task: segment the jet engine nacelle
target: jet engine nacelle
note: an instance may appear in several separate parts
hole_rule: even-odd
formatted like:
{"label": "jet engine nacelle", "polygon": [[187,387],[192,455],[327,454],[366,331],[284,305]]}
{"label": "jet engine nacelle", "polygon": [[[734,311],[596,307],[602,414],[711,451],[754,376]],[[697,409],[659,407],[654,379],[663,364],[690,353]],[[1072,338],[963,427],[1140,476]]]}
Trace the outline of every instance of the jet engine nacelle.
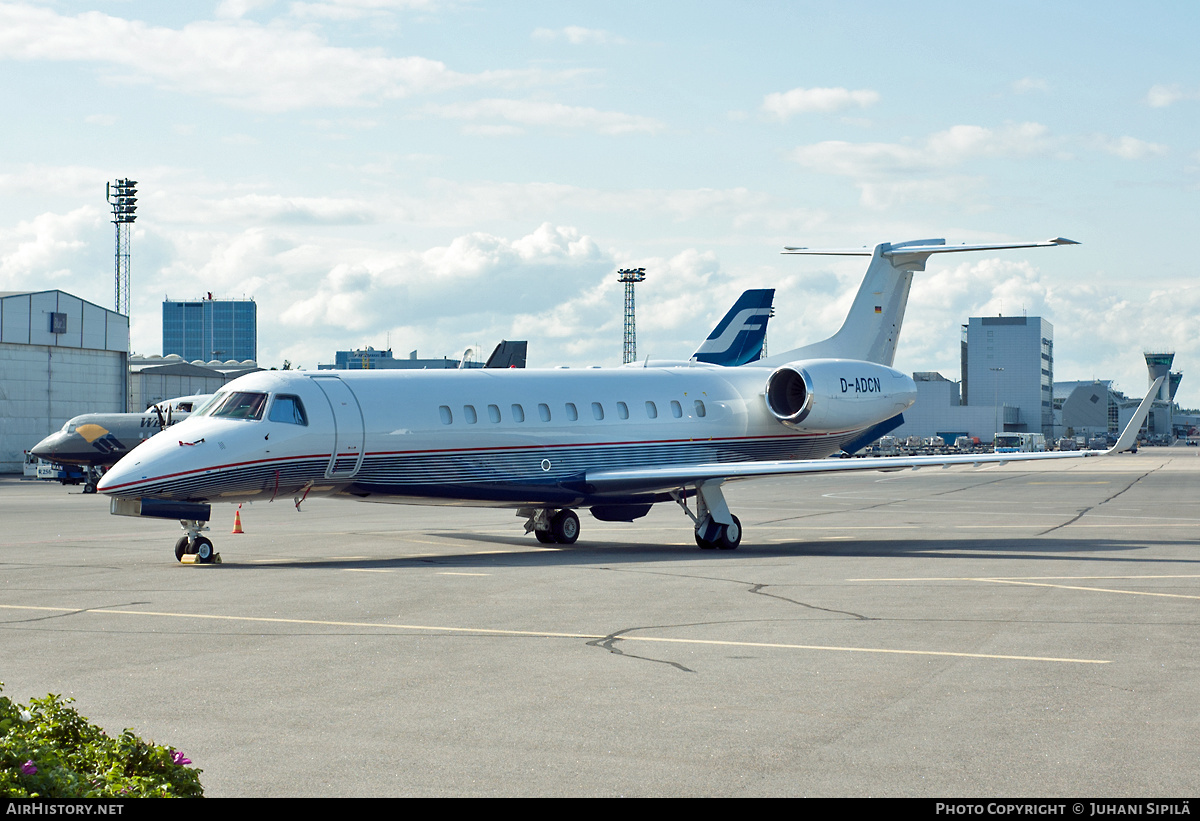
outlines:
{"label": "jet engine nacelle", "polygon": [[856,360],[818,359],[792,362],[778,367],[767,380],[765,396],[768,409],[779,421],[798,430],[821,433],[864,429],[893,417],[913,404],[916,399],[916,386],[910,376],[880,364]]}

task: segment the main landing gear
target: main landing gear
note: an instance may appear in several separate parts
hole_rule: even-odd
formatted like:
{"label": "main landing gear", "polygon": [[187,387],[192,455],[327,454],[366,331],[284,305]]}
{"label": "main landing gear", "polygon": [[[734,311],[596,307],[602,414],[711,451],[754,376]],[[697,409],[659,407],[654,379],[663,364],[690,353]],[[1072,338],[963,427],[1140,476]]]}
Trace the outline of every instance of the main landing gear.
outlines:
{"label": "main landing gear", "polygon": [[209,529],[203,521],[195,520],[179,520],[186,534],[177,540],[174,549],[176,559],[181,562],[191,562],[205,564],[220,561],[219,555],[215,551],[212,542],[199,534]]}
{"label": "main landing gear", "polygon": [[575,543],[580,533],[580,523],[577,514],[568,508],[554,512],[544,509],[523,508],[517,511],[517,515],[526,517],[525,532],[533,532],[540,543],[547,544],[563,544],[567,545]]}
{"label": "main landing gear", "polygon": [[698,484],[696,490],[696,511],[695,515],[688,507],[686,495],[681,491],[672,492],[671,496],[695,525],[695,541],[701,549],[735,550],[740,546],[742,535],[740,520],[729,511],[721,489],[722,480],[708,480]]}
{"label": "main landing gear", "polygon": [[[696,508],[695,513],[689,508],[686,489],[671,492],[671,496],[695,525],[695,541],[701,549],[733,550],[739,548],[742,538],[741,521],[730,512],[721,488],[722,480],[706,480],[697,484],[695,490]],[[539,508],[522,508],[517,511],[517,516],[526,518],[525,533],[532,532],[541,544],[574,544],[579,536],[580,526],[578,517],[572,510],[564,509],[556,511]]]}

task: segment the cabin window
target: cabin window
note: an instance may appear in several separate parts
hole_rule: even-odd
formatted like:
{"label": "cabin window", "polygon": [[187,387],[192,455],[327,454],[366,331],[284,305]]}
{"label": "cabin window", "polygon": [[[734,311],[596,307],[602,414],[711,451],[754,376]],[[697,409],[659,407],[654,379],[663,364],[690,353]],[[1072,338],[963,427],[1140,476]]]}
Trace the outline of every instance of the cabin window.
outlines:
{"label": "cabin window", "polygon": [[675,400],[671,400],[670,404],[672,415],[676,418],[682,418],[682,411],[681,404]]}
{"label": "cabin window", "polygon": [[447,406],[443,405],[439,407],[439,413],[442,424],[447,425],[452,424],[453,420],[451,409]]}
{"label": "cabin window", "polygon": [[617,409],[618,417],[624,420],[629,418],[629,413],[627,403],[618,401],[617,404]]}
{"label": "cabin window", "polygon": [[591,407],[594,418],[598,421],[604,420],[604,412],[602,404],[598,402],[591,403]]}
{"label": "cabin window", "polygon": [[655,403],[652,401],[646,401],[645,404],[646,413],[648,418],[653,419],[657,418],[658,412]]}
{"label": "cabin window", "polygon": [[705,406],[702,400],[694,400],[695,416],[702,418],[706,416],[706,411]]}
{"label": "cabin window", "polygon": [[478,420],[476,410],[473,405],[464,405],[464,417],[467,423],[472,424],[476,424]]}
{"label": "cabin window", "polygon": [[567,417],[569,421],[578,421],[578,414],[577,409],[574,403],[566,403],[565,408]]}
{"label": "cabin window", "polygon": [[290,395],[277,395],[274,399],[268,417],[270,421],[307,426],[307,420],[303,404],[298,396]]}
{"label": "cabin window", "polygon": [[267,393],[245,392],[238,391],[222,395],[222,401],[213,405],[206,415],[216,417],[249,420],[258,420],[262,418],[262,414],[267,400]]}
{"label": "cabin window", "polygon": [[547,404],[543,403],[538,404],[539,417],[543,422],[547,422],[551,421],[551,413]]}
{"label": "cabin window", "polygon": [[501,420],[501,415],[498,406],[494,404],[488,404],[488,414],[489,418],[492,423],[499,423]]}
{"label": "cabin window", "polygon": [[523,423],[525,420],[525,416],[523,408],[520,404],[511,404],[511,411],[512,417],[516,423]]}

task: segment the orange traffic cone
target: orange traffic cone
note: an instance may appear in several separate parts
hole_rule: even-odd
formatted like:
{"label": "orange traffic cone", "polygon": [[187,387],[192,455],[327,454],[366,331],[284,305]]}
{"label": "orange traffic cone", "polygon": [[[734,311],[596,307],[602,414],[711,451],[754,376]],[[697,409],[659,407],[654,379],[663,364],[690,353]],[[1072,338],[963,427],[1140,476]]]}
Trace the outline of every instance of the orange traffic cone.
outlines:
{"label": "orange traffic cone", "polygon": [[234,534],[244,534],[240,518],[240,504],[238,509],[235,513],[235,517],[234,528],[232,532]]}

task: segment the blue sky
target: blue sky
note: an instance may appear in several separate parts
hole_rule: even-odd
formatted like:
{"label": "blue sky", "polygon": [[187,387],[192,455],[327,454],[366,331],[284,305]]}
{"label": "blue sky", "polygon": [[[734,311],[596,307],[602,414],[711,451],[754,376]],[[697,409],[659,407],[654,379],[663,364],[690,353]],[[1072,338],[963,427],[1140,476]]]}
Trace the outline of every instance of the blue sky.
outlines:
{"label": "blue sky", "polygon": [[[1196,229],[1200,166],[1200,65],[1194,46],[1200,7],[1190,3],[682,3],[381,0],[170,2],[0,2],[0,96],[6,113],[0,160],[0,290],[61,288],[108,307],[112,302],[112,236],[103,183],[121,176],[138,179],[141,196],[133,243],[132,343],[138,353],[160,353],[163,297],[252,296],[258,301],[260,363],[316,366],[341,349],[370,345],[440,357],[507,338],[530,339],[530,365],[616,365],[621,354],[619,266],[647,267],[648,279],[638,290],[640,356],[685,357],[744,287],[777,288],[771,352],[823,338],[837,328],[862,274],[862,261],[780,256],[783,244],[842,247],[929,237],[964,243],[1070,237],[1082,246],[939,258],[916,280],[895,364],[903,370],[936,370],[958,379],[959,327],[969,316],[1000,313],[1046,316],[1055,326],[1056,380],[1111,378],[1128,393],[1145,390],[1144,348],[1173,348],[1186,375],[1200,352],[1200,293],[1186,247]],[[1200,406],[1199,369],[1182,382],[1180,401]]]}

